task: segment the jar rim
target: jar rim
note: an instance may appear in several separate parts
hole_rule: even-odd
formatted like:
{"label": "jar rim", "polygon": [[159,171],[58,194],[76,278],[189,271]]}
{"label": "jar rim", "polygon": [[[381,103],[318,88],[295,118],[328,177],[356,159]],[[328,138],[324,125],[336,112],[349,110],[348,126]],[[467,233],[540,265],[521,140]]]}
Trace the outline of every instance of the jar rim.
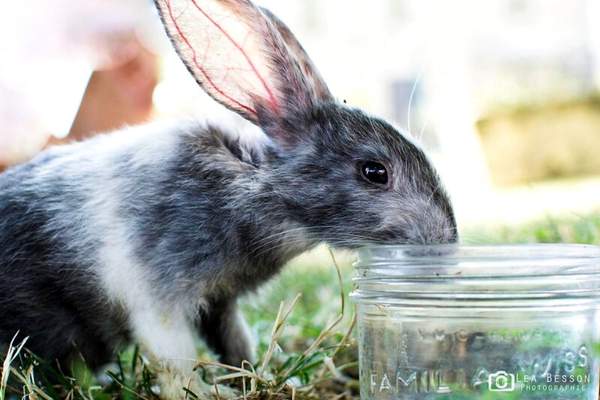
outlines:
{"label": "jar rim", "polygon": [[470,245],[450,244],[449,245],[403,246],[378,245],[360,248],[358,253],[359,257],[355,264],[355,274],[354,281],[357,286],[353,297],[360,298],[367,297],[417,299],[473,299],[478,301],[503,299],[600,298],[600,247],[591,245],[565,244]]}
{"label": "jar rim", "polygon": [[[583,272],[581,268],[587,266],[586,272],[600,274],[600,246],[579,244],[503,244],[481,245],[444,244],[440,245],[377,245],[361,247],[358,251],[358,258],[354,265],[356,269],[376,267],[381,272],[394,272],[395,276],[411,276],[416,272],[411,267],[416,266],[419,273],[425,268],[435,269],[439,266],[443,266],[446,274],[473,273],[478,276],[484,275],[523,276],[523,269],[514,267],[522,265],[530,266],[526,270],[536,269],[535,274],[567,274]],[[494,265],[512,264],[514,268],[494,268]]]}

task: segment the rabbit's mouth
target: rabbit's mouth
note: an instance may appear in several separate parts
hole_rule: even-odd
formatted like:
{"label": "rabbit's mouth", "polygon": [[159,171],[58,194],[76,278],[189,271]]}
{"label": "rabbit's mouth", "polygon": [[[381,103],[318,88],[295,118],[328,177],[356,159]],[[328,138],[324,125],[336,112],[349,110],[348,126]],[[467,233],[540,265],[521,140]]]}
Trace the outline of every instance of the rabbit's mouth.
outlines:
{"label": "rabbit's mouth", "polygon": [[446,224],[440,224],[439,226],[421,225],[416,225],[406,228],[387,228],[374,232],[379,239],[370,244],[395,245],[430,245],[449,244],[458,242],[458,234],[455,226],[446,226]]}
{"label": "rabbit's mouth", "polygon": [[411,244],[411,241],[406,237],[400,237],[395,233],[385,231],[387,232],[377,232],[366,235],[348,234],[327,238],[323,241],[335,248],[354,250],[367,246],[372,245],[397,244]]}
{"label": "rabbit's mouth", "polygon": [[449,244],[458,242],[458,236],[455,228],[441,228],[433,230],[422,227],[411,227],[407,229],[398,227],[400,228],[385,228],[366,233],[346,232],[330,233],[322,233],[320,240],[335,248],[354,250],[367,246],[374,245],[428,245]]}

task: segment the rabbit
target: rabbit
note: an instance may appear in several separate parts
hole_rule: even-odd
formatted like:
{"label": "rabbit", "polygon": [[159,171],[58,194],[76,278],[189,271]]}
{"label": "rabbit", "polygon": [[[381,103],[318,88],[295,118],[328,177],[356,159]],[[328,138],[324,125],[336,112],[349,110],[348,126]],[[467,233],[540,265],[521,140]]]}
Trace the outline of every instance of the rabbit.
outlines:
{"label": "rabbit", "polygon": [[323,242],[335,248],[352,249],[371,244],[423,244],[456,242],[458,237],[452,205],[436,171],[421,148],[389,123],[336,100],[302,46],[284,23],[267,10],[245,0],[156,0],[157,9],[176,51],[203,90],[215,100],[259,127],[264,136],[251,142],[242,135],[202,121],[157,122],[47,150],[26,164],[12,167],[0,175],[0,343],[8,343],[16,332],[28,338],[27,347],[40,356],[66,364],[79,354],[93,367],[108,361],[120,345],[131,340],[143,345],[154,357],[180,369],[196,357],[196,339],[202,339],[225,363],[238,366],[245,360],[255,360],[252,340],[236,301],[276,275],[289,260]]}

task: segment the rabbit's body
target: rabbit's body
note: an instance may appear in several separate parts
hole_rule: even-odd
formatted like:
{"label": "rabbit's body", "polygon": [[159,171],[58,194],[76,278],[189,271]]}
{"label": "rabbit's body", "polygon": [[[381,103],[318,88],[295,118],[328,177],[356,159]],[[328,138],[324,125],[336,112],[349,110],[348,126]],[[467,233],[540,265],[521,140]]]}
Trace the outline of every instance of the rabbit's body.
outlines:
{"label": "rabbit's body", "polygon": [[[151,125],[48,151],[27,164],[6,171],[0,178],[0,342],[8,342],[17,331],[30,337],[29,347],[41,355],[64,360],[72,356],[74,345],[92,364],[104,361],[119,342],[130,337],[145,346],[155,357],[188,367],[195,357],[196,332],[228,363],[238,365],[253,355],[245,324],[235,306],[238,297],[274,276],[289,259],[321,242],[346,249],[368,244],[437,243],[457,241],[453,209],[430,162],[419,148],[390,125],[337,102],[289,29],[267,10],[259,9],[247,0],[224,0],[189,3],[185,0],[157,0],[158,9],[180,55],[201,86],[218,101],[260,127],[265,139],[249,143],[220,128],[203,124]],[[202,53],[195,46],[205,46],[211,51]],[[198,32],[189,32],[203,20]]]}
{"label": "rabbit's body", "polygon": [[[42,355],[63,358],[70,354],[73,342],[89,361],[109,356],[116,343],[141,326],[153,331],[167,318],[173,323],[195,324],[212,309],[233,307],[238,294],[254,288],[277,272],[286,261],[314,244],[282,210],[269,181],[259,168],[265,157],[271,157],[268,145],[248,147],[221,130],[201,124],[190,124],[184,127],[147,126],[48,151],[28,164],[13,168],[0,176],[0,314],[0,342],[8,342],[17,330],[30,336],[29,346]],[[263,241],[273,249],[259,247]],[[139,331],[142,340],[151,340]]]}

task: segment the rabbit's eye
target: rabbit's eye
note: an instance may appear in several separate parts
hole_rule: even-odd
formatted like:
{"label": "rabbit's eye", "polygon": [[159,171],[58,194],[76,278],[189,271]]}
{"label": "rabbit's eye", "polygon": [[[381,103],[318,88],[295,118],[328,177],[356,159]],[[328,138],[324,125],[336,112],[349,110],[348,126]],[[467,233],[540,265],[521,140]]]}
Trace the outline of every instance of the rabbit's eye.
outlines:
{"label": "rabbit's eye", "polygon": [[382,185],[386,185],[388,181],[388,174],[386,169],[384,165],[378,162],[369,161],[361,163],[360,168],[362,174],[365,179],[372,183]]}

